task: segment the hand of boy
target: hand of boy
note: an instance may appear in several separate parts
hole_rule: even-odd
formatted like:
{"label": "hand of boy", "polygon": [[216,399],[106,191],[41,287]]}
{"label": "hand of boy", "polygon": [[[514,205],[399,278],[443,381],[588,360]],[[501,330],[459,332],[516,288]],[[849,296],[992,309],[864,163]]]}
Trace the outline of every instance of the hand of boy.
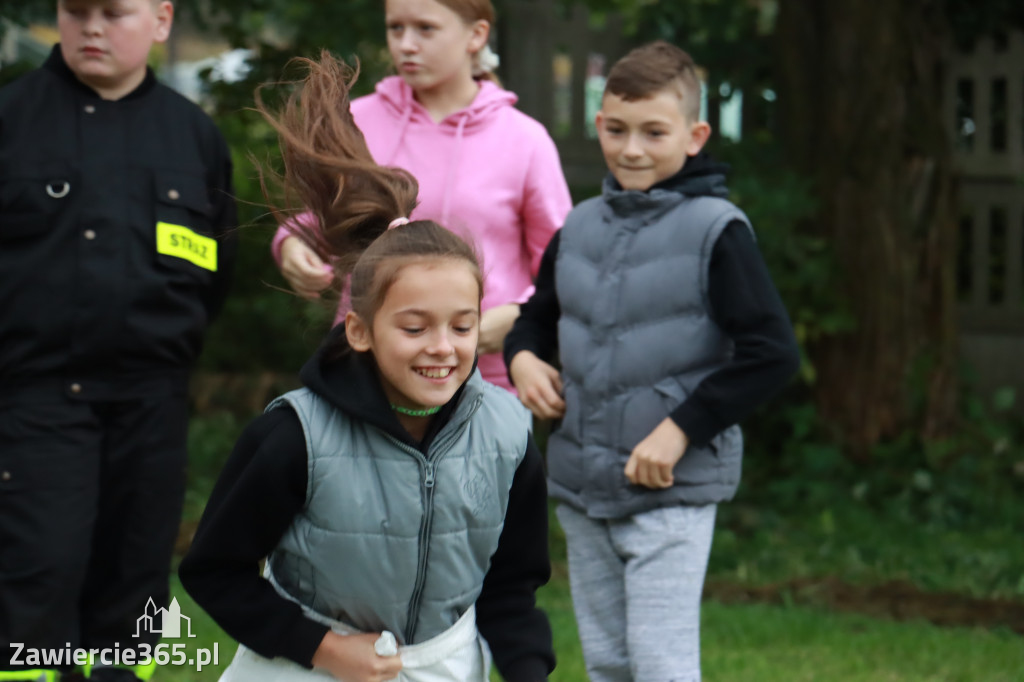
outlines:
{"label": "hand of boy", "polygon": [[350,635],[341,635],[330,630],[324,637],[312,658],[313,667],[324,669],[334,677],[345,682],[383,682],[396,678],[402,667],[401,659],[398,655],[390,656],[382,656],[376,653],[374,646],[380,635],[371,633]]}
{"label": "hand of boy", "polygon": [[316,252],[300,238],[293,236],[289,236],[281,244],[281,272],[296,293],[305,298],[310,299],[319,298],[319,292],[327,288],[334,278],[333,271],[320,257]]}
{"label": "hand of boy", "polygon": [[562,385],[559,373],[554,367],[540,359],[530,351],[520,351],[513,358],[509,365],[509,375],[519,394],[520,400],[535,416],[545,419],[560,419],[565,413],[565,403],[562,397]]}
{"label": "hand of boy", "polygon": [[671,418],[665,418],[657,427],[634,448],[624,470],[625,475],[633,484],[655,489],[662,489],[670,487],[674,481],[673,470],[675,465],[683,456],[688,445],[688,440],[685,434]]}

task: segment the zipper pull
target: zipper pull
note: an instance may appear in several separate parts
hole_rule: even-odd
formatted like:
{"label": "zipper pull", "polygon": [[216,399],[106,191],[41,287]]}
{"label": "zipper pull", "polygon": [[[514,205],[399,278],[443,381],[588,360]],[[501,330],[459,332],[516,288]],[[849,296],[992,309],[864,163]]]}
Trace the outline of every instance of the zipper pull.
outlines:
{"label": "zipper pull", "polygon": [[424,484],[426,488],[430,488],[434,487],[435,479],[435,473],[433,465],[428,465],[425,470],[425,477]]}

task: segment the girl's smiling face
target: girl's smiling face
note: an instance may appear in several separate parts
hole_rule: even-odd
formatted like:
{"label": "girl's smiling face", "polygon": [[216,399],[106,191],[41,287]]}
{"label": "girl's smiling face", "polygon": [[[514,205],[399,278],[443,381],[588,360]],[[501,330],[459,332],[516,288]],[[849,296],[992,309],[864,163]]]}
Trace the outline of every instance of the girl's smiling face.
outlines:
{"label": "girl's smiling face", "polygon": [[371,351],[375,357],[385,393],[392,404],[413,409],[440,406],[448,402],[469,376],[475,359],[479,333],[481,291],[472,266],[460,260],[435,258],[413,262],[401,269],[369,326],[354,311],[346,315],[346,332],[350,344],[356,351]]}

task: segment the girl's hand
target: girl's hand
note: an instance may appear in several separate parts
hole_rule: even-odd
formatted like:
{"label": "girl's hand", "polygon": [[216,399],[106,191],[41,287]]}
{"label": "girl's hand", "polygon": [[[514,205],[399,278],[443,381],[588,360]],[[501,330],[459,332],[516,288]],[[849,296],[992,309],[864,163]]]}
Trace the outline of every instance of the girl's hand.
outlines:
{"label": "girl's hand", "polygon": [[296,293],[308,299],[314,299],[319,298],[319,293],[330,285],[334,277],[333,271],[307,243],[295,236],[288,236],[281,244],[280,252],[281,258],[281,272]]}
{"label": "girl's hand", "polygon": [[673,468],[682,457],[688,445],[688,440],[685,434],[671,418],[665,418],[655,429],[634,448],[624,470],[625,476],[634,484],[655,489],[662,489],[670,487],[674,481]]}
{"label": "girl's hand", "polygon": [[480,354],[501,352],[504,340],[520,313],[520,308],[518,304],[506,304],[483,311],[481,318],[478,350]]}
{"label": "girl's hand", "polygon": [[559,373],[554,367],[540,359],[530,351],[520,351],[513,357],[509,367],[510,377],[518,392],[521,402],[537,417],[547,419],[561,418],[565,411],[565,403],[562,397],[562,385]]}
{"label": "girl's hand", "polygon": [[314,667],[323,669],[339,680],[346,682],[384,682],[396,678],[402,667],[400,656],[380,656],[375,651],[374,644],[380,635],[371,633],[351,635],[340,635],[330,630],[325,636],[311,660]]}

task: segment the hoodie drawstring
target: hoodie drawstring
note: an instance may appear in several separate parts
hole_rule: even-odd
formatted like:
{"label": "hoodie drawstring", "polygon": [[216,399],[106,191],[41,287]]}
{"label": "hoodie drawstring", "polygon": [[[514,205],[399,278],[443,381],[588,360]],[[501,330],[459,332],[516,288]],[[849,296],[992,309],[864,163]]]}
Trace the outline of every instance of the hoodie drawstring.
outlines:
{"label": "hoodie drawstring", "polygon": [[450,161],[444,185],[441,218],[441,225],[448,225],[450,201],[455,181],[456,172],[461,160],[464,132],[465,127],[471,116],[471,111],[466,111],[464,115],[460,117],[455,136],[455,149]]}
{"label": "hoodie drawstring", "polygon": [[413,108],[410,101],[404,106],[394,145],[382,165],[393,165],[395,160],[402,145],[403,140],[412,118]]}

